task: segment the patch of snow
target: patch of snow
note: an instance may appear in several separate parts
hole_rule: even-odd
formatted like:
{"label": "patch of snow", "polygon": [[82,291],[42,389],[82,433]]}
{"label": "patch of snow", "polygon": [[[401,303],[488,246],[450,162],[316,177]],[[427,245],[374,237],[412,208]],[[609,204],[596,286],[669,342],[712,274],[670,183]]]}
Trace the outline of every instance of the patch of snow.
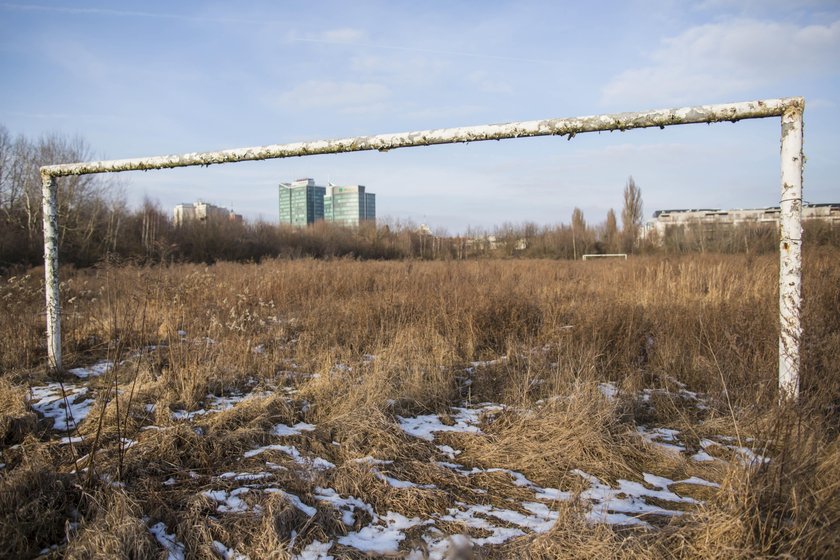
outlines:
{"label": "patch of snow", "polygon": [[352,496],[344,498],[333,489],[316,487],[313,497],[318,501],[325,502],[338,509],[342,516],[342,522],[345,526],[352,527],[355,522],[355,514],[356,509],[360,509],[366,512],[371,516],[373,520],[377,520],[378,516],[370,505]]}
{"label": "patch of snow", "polygon": [[462,450],[457,450],[447,445],[436,445],[437,449],[446,455],[449,459],[454,460],[456,456],[462,453]]}
{"label": "patch of snow", "polygon": [[697,485],[713,487],[720,488],[720,484],[715,482],[707,481],[704,479],[694,476],[690,477],[690,478],[678,481],[676,482],[679,483]]}
{"label": "patch of snow", "polygon": [[225,490],[211,490],[202,492],[203,495],[212,499],[217,503],[217,511],[221,513],[243,513],[249,511],[250,508],[246,502],[238,497],[248,493],[249,489],[245,487],[240,487],[229,492]]}
{"label": "patch of snow", "polygon": [[564,491],[554,488],[547,487],[545,488],[534,488],[536,498],[541,500],[552,501],[568,501],[572,499],[572,492]]}
{"label": "patch of snow", "polygon": [[493,472],[500,472],[508,474],[513,478],[513,482],[515,486],[522,487],[526,487],[533,488],[538,486],[532,482],[523,474],[516,471],[511,470],[502,468],[487,468],[484,472],[492,473]]}
{"label": "patch of snow", "polygon": [[81,379],[87,379],[91,377],[97,377],[105,374],[113,368],[113,362],[105,360],[105,361],[98,362],[88,367],[84,367],[69,369],[68,373],[72,374]]}
{"label": "patch of snow", "polygon": [[667,377],[669,381],[677,385],[678,389],[676,393],[660,388],[650,389],[652,388],[643,389],[638,397],[642,402],[649,403],[653,395],[663,396],[673,400],[677,397],[686,401],[691,401],[694,406],[700,410],[707,410],[709,407],[705,397],[701,394],[685,389],[686,385],[671,377]]}
{"label": "patch of snow", "polygon": [[220,475],[219,474],[219,478],[226,479],[232,479],[236,481],[251,481],[258,480],[273,476],[271,473],[266,472],[250,473],[245,473],[227,472]]}
{"label": "patch of snow", "polygon": [[474,467],[470,470],[467,470],[467,468],[461,464],[441,461],[436,461],[435,464],[454,471],[458,474],[462,476],[468,476],[479,473],[484,472],[483,470],[476,467]]}
{"label": "patch of snow", "polygon": [[637,426],[637,433],[646,441],[651,444],[655,445],[672,452],[681,453],[686,451],[685,447],[679,443],[678,435],[680,431],[666,428],[660,428],[649,429],[643,426]]}
{"label": "patch of snow", "polygon": [[509,358],[506,356],[501,356],[500,358],[493,360],[482,361],[478,361],[470,362],[470,366],[473,368],[486,367],[506,362]]}
{"label": "patch of snow", "polygon": [[78,387],[72,384],[64,384],[64,394],[62,394],[62,385],[56,382],[44,386],[32,387],[30,393],[30,406],[37,412],[43,416],[54,420],[53,429],[59,431],[66,431],[75,429],[89,414],[95,402],[93,398],[84,398],[88,393],[88,387]]}
{"label": "patch of snow", "polygon": [[352,462],[369,465],[372,473],[378,479],[386,483],[390,486],[396,488],[413,488],[417,487],[426,488],[434,488],[434,485],[418,485],[412,482],[402,480],[386,475],[376,468],[377,465],[388,465],[393,463],[393,461],[377,459],[370,456],[350,460]]}
{"label": "patch of snow", "polygon": [[377,459],[371,456],[366,456],[361,458],[352,459],[351,462],[360,463],[370,465],[388,465],[394,462],[390,460]]}
{"label": "patch of snow", "polygon": [[[376,469],[372,469],[372,473],[376,476],[376,478],[385,482],[390,486],[396,488],[415,488],[419,486],[413,482],[397,479],[389,476],[382,473]],[[424,487],[428,487],[426,484]]]}
{"label": "patch of snow", "polygon": [[301,422],[293,426],[289,426],[285,424],[278,424],[273,428],[272,433],[278,436],[288,436],[299,435],[305,431],[313,431],[316,426]]}
{"label": "patch of snow", "polygon": [[244,457],[249,458],[270,450],[274,450],[282,452],[290,456],[295,463],[308,468],[313,468],[323,470],[334,468],[334,464],[320,457],[312,458],[306,457],[301,454],[295,446],[290,446],[275,444],[258,448],[245,452]]}
{"label": "patch of snow", "polygon": [[[450,508],[447,515],[440,517],[441,521],[461,522],[469,527],[481,529],[491,532],[490,536],[470,539],[476,544],[480,546],[487,545],[496,545],[501,544],[513,538],[525,535],[525,532],[517,528],[501,527],[491,524],[485,517],[498,509],[488,505],[478,505],[468,506],[460,502],[458,505],[467,509],[454,508]],[[475,514],[482,514],[479,518]],[[505,516],[501,512],[500,516]]]}
{"label": "patch of snow", "polygon": [[598,387],[603,396],[609,400],[613,400],[617,397],[618,393],[618,389],[614,384],[610,382],[611,383],[599,383]]}
{"label": "patch of snow", "polygon": [[671,516],[684,514],[683,510],[672,510],[647,503],[644,498],[649,497],[665,502],[692,504],[698,503],[695,499],[678,495],[667,489],[675,481],[645,473],[644,480],[655,489],[650,489],[637,482],[619,479],[617,483],[619,488],[613,488],[591,475],[577,469],[572,471],[591,483],[591,487],[580,494],[580,499],[588,501],[594,505],[586,517],[590,522],[599,523],[648,525],[641,517],[649,514]]}
{"label": "patch of snow", "polygon": [[700,451],[692,455],[691,459],[697,462],[709,462],[714,461],[717,459],[704,451]]}
{"label": "patch of snow", "polygon": [[397,513],[389,511],[381,520],[386,525],[372,524],[364,527],[358,531],[350,533],[338,539],[339,544],[352,547],[365,553],[382,555],[398,553],[399,545],[406,537],[404,530],[425,523],[418,518],[408,518]]}
{"label": "patch of snow", "polygon": [[171,418],[176,421],[187,420],[193,420],[195,417],[207,414],[208,411],[204,409],[199,409],[195,411],[177,410],[171,412]]}
{"label": "patch of snow", "polygon": [[304,503],[298,496],[284,491],[278,488],[265,488],[264,493],[270,493],[281,494],[284,498],[296,508],[306,514],[307,516],[312,517],[317,513],[317,509]]}
{"label": "patch of snow", "polygon": [[754,451],[746,447],[734,446],[727,446],[736,453],[736,455],[744,467],[752,467],[768,463],[770,459],[754,452]]}
{"label": "patch of snow", "polygon": [[573,495],[569,492],[563,491],[553,488],[544,488],[531,481],[523,474],[509,469],[497,468],[482,469],[475,467],[469,470],[462,465],[456,463],[442,462],[435,462],[435,464],[454,471],[460,475],[465,476],[481,473],[503,472],[511,476],[515,486],[528,488],[535,492],[536,499],[549,501],[566,500],[570,500]]}
{"label": "patch of snow", "polygon": [[[749,468],[764,464],[771,460],[768,458],[756,453],[751,449],[743,446],[722,444],[710,439],[701,439],[700,444],[703,451],[695,455],[696,458],[699,454],[701,457],[709,455],[704,451],[711,447],[720,446],[728,449],[734,453],[737,460],[745,467]],[[732,436],[714,436],[723,441],[732,442],[737,441]],[[748,437],[745,441],[752,441]]]}
{"label": "patch of snow", "polygon": [[301,551],[299,555],[295,556],[295,560],[333,560],[334,557],[328,554],[329,551],[333,544],[333,540],[323,543],[317,540],[314,540],[303,549]]}
{"label": "patch of snow", "polygon": [[185,547],[182,543],[178,541],[174,533],[171,534],[166,531],[167,527],[163,522],[159,522],[154,525],[149,527],[150,532],[161,546],[167,551],[167,555],[166,560],[185,560]]}
{"label": "patch of snow", "polygon": [[257,398],[264,398],[273,394],[265,390],[264,392],[255,392],[243,394],[235,394],[227,396],[219,396],[208,394],[205,399],[206,407],[194,411],[176,410],[171,412],[171,418],[176,421],[187,420],[192,420],[199,416],[229,410],[241,402]]}
{"label": "patch of snow", "polygon": [[643,473],[643,480],[649,484],[655,487],[660,488],[666,488],[675,482],[664,477],[659,476],[648,473]]}
{"label": "patch of snow", "polygon": [[413,549],[407,557],[408,560],[422,560],[431,559],[438,560],[464,558],[473,558],[472,548],[474,544],[471,538],[465,535],[459,534],[447,536],[432,526],[429,532],[422,537],[428,546],[428,552],[418,549]]}
{"label": "patch of snow", "polygon": [[214,540],[211,546],[214,552],[215,552],[224,560],[250,560],[248,556],[240,553],[233,548],[229,548],[219,541]]}
{"label": "patch of snow", "polygon": [[172,428],[171,426],[167,426],[163,427],[155,425],[146,425],[148,426],[143,426],[139,429],[142,431],[150,431],[148,430],[160,431],[167,430]]}
{"label": "patch of snow", "polygon": [[494,413],[505,409],[500,405],[487,403],[475,408],[452,407],[456,413],[451,417],[455,424],[449,425],[442,423],[439,415],[432,414],[406,418],[397,415],[399,426],[408,434],[430,442],[434,440],[434,433],[441,432],[457,432],[478,434],[482,433],[478,426],[482,414]]}
{"label": "patch of snow", "polygon": [[[470,527],[481,529],[490,532],[490,536],[479,538],[472,538],[461,536],[465,541],[456,543],[456,548],[464,550],[470,542],[480,546],[501,544],[513,538],[528,534],[525,532],[540,533],[547,532],[556,523],[559,513],[552,510],[544,504],[535,502],[526,502],[521,505],[528,513],[496,507],[491,505],[469,505],[459,502],[457,507],[449,509],[447,515],[439,517],[441,521],[461,522]],[[497,526],[490,522],[491,518],[499,520],[516,527]],[[439,541],[436,546],[431,546],[431,550],[447,549],[449,545],[442,547]]]}

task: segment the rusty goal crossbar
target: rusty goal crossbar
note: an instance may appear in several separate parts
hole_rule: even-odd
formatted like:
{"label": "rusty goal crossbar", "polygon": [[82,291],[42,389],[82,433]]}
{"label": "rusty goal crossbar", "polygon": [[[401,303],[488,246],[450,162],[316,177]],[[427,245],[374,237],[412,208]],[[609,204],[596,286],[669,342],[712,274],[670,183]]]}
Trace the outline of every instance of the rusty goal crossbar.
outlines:
{"label": "rusty goal crossbar", "polygon": [[804,98],[789,98],[568,118],[561,118],[476,126],[283,144],[208,152],[130,159],[75,163],[45,166],[40,169],[42,178],[48,366],[53,369],[62,370],[58,258],[57,178],[67,176],[182,167],[372,150],[385,151],[400,148],[541,136],[565,136],[569,139],[580,133],[718,122],[775,117],[781,117],[781,162],[779,307],[780,317],[779,358],[779,390],[781,399],[797,399],[799,390],[801,323],[801,213],[803,154],[802,150]]}

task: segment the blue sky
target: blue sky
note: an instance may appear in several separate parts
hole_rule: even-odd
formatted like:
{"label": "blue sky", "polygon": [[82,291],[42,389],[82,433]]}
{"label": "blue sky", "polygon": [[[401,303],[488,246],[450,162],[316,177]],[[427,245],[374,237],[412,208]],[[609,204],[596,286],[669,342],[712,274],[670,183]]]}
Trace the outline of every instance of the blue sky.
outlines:
{"label": "blue sky", "polygon": [[[802,95],[806,98],[805,149],[805,199],[814,202],[840,202],[840,2],[830,1],[760,0],[558,2],[300,2],[0,2],[0,122],[13,133],[33,137],[54,132],[85,137],[96,157],[114,159],[435,128]],[[779,121],[770,120],[583,135],[572,140],[543,138],[301,158],[114,176],[132,205],[149,196],[167,208],[198,199],[233,208],[249,217],[277,221],[277,183],[312,176],[320,184],[364,184],[377,195],[377,216],[459,232],[468,228],[532,221],[543,225],[569,221],[573,207],[580,207],[591,224],[601,222],[609,208],[620,209],[622,190],[630,174],[641,188],[647,216],[659,208],[771,206],[779,203]]]}

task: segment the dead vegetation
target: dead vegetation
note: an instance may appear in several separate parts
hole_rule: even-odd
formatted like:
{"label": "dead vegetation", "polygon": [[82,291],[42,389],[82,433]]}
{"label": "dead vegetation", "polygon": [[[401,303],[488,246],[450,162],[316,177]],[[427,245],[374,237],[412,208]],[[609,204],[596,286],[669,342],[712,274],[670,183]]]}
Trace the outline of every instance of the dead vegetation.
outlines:
{"label": "dead vegetation", "polygon": [[[275,261],[254,265],[118,267],[63,272],[65,374],[49,374],[44,367],[42,271],[0,281],[0,556],[67,558],[221,558],[244,554],[253,558],[338,557],[641,558],[836,557],[840,549],[840,449],[837,409],[840,397],[840,272],[836,251],[806,253],[802,404],[783,410],[776,405],[777,265],[774,257],[637,258],[626,262],[488,261],[431,262]],[[392,549],[363,548],[362,537],[396,533]],[[84,411],[76,423],[63,416],[68,411]]]}

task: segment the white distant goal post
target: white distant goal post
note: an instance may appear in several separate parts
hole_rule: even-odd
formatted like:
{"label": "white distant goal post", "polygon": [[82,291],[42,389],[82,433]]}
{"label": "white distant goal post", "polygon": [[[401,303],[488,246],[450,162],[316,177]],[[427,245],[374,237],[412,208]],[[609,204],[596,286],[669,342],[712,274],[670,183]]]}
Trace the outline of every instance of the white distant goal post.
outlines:
{"label": "white distant goal post", "polygon": [[613,253],[609,254],[586,254],[582,255],[582,260],[586,261],[592,259],[620,259],[627,260],[628,255],[625,253]]}
{"label": "white distant goal post", "polygon": [[132,159],[60,164],[41,167],[42,180],[48,367],[62,370],[61,339],[61,310],[59,298],[58,252],[57,180],[64,176],[196,166],[312,155],[375,150],[384,151],[400,148],[541,136],[566,136],[570,139],[581,133],[718,122],[775,117],[781,117],[780,267],[779,286],[779,314],[780,320],[778,384],[781,400],[796,400],[799,392],[801,325],[801,224],[804,98],[789,98],[568,118],[558,118],[490,125],[440,129],[215,151]]}

